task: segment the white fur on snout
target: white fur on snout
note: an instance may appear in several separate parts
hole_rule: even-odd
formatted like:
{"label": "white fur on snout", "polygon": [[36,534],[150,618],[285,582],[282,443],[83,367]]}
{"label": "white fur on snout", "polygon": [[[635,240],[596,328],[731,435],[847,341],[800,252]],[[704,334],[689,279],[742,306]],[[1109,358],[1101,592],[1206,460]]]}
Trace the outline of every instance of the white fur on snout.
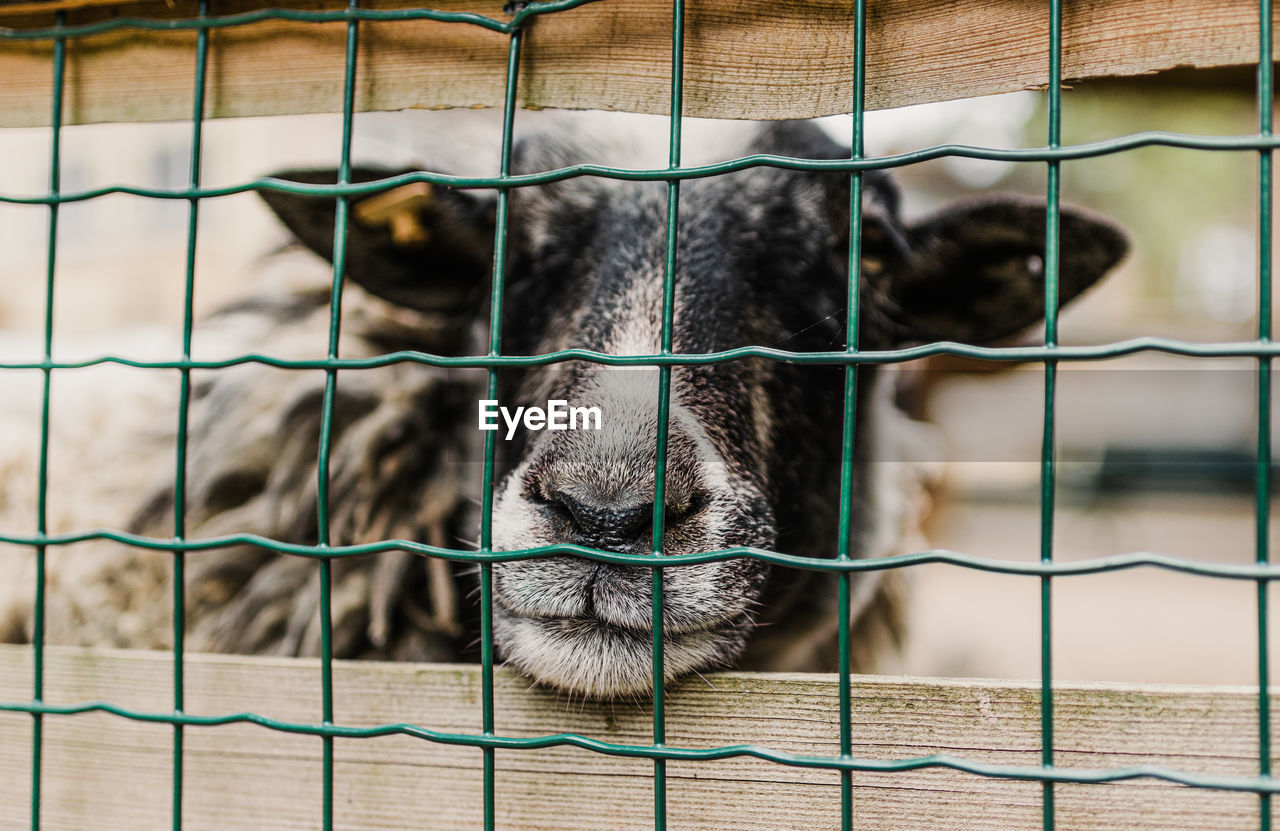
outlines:
{"label": "white fur on snout", "polygon": [[[582,621],[550,621],[515,618],[495,609],[495,635],[500,650],[510,664],[548,686],[589,697],[604,698],[649,694],[652,690],[652,642],[647,636]],[[715,632],[699,632],[681,636],[668,636],[664,643],[664,675],[667,682],[699,669],[724,665],[740,652],[746,637],[746,627]]]}
{"label": "white fur on snout", "polygon": [[[661,349],[661,311],[663,288],[663,275],[659,272],[645,271],[635,276],[619,303],[619,308],[630,311],[620,321],[610,338],[609,353],[622,356],[651,355],[658,354]],[[647,369],[655,378],[657,374],[653,369]]]}
{"label": "white fur on snout", "polygon": [[[553,557],[495,564],[495,634],[503,658],[539,680],[570,691],[602,696],[629,694],[651,688],[652,572],[645,567],[602,566],[583,558]],[[635,370],[599,368],[576,377],[571,392],[556,391],[576,405],[602,407],[603,430],[537,434],[529,439],[525,456],[501,485],[494,506],[494,548],[508,550],[563,543],[563,520],[552,520],[546,507],[526,497],[529,480],[537,479],[544,489],[652,501],[654,490],[657,372],[651,368]],[[671,393],[667,493],[672,499],[692,499],[695,491],[706,496],[706,504],[680,520],[670,520],[664,536],[664,554],[696,553],[740,546],[771,546],[773,520],[763,494],[724,458],[692,409],[682,399],[678,379]],[[663,612],[668,676],[732,663],[741,652],[752,629],[753,610],[765,573],[756,562],[734,560],[664,568]],[[643,351],[657,345],[632,341],[631,347]],[[642,323],[631,330],[638,338]],[[649,545],[637,540],[639,552]]]}
{"label": "white fur on snout", "polygon": [[[573,617],[585,614],[588,604],[587,589],[592,571],[591,563],[562,557],[496,564],[494,568],[494,587],[499,603],[512,612],[520,615]],[[523,497],[519,469],[505,483],[495,502],[493,525],[493,546],[495,550],[516,550],[561,542],[550,531],[545,519],[534,504]]]}

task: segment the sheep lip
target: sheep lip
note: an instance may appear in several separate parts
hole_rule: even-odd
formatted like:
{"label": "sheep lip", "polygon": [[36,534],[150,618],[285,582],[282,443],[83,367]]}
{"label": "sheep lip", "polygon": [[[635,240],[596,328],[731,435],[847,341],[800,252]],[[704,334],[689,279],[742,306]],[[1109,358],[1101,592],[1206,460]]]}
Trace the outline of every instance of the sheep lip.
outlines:
{"label": "sheep lip", "polygon": [[[603,618],[596,615],[559,615],[515,612],[499,601],[504,611],[512,617],[527,620],[538,624],[544,629],[550,631],[579,631],[590,628],[605,630],[621,636],[652,638],[652,625],[633,625]],[[668,623],[664,627],[664,635],[668,641],[675,637],[717,632],[723,630],[729,621],[718,619],[710,619],[704,622],[680,625]]]}
{"label": "sheep lip", "polygon": [[[607,700],[651,694],[653,688],[652,637],[650,632],[611,626],[593,618],[535,618],[502,614],[495,617],[495,641],[499,654],[504,661],[545,686],[591,698]],[[716,631],[687,632],[683,634],[665,633],[664,674],[668,681],[699,670],[728,665],[741,653],[747,637],[740,628],[727,627]]]}
{"label": "sheep lip", "polygon": [[[653,635],[652,628],[622,625],[593,616],[560,617],[556,616],[518,616],[537,624],[546,634],[563,635],[581,635],[593,632],[605,632],[619,637],[649,642]],[[668,626],[663,631],[665,641],[669,646],[683,640],[718,633],[723,627],[718,626],[677,628]]]}
{"label": "sheep lip", "polygon": [[555,616],[531,616],[530,619],[540,624],[545,628],[576,630],[590,628],[607,630],[613,633],[626,636],[645,637],[651,636],[652,629],[627,625],[606,621],[595,616],[584,615],[563,617]]}

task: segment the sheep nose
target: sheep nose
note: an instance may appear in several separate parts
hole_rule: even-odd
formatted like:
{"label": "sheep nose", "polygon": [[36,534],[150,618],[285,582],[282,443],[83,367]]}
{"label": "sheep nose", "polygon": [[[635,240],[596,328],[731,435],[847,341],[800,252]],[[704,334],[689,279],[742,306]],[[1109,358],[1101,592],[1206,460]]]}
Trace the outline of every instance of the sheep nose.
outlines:
{"label": "sheep nose", "polygon": [[608,547],[637,541],[651,525],[653,517],[653,505],[651,501],[636,502],[601,498],[591,495],[558,490],[551,494],[551,500],[567,513],[576,531],[591,547]]}

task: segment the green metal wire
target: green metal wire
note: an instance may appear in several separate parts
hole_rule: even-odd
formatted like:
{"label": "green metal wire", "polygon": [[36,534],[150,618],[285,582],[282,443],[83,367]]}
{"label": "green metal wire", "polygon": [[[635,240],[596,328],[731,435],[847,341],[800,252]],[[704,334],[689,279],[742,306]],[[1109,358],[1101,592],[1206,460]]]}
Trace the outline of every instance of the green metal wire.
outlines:
{"label": "green metal wire", "polygon": [[[0,29],[0,40],[53,42],[52,150],[48,193],[37,195],[0,194],[0,203],[48,206],[49,216],[44,354],[38,362],[0,362],[0,370],[41,370],[43,378],[37,532],[32,536],[0,536],[0,542],[34,547],[37,560],[33,647],[35,669],[31,701],[0,703],[0,712],[30,713],[33,722],[31,828],[40,828],[43,717],[99,712],[134,721],[173,726],[172,827],[182,829],[184,727],[246,723],[285,733],[315,736],[323,741],[323,828],[334,828],[334,740],[396,735],[480,749],[484,758],[484,828],[495,828],[496,752],[566,746],[654,762],[654,829],[667,827],[666,763],[745,757],[841,774],[841,828],[853,828],[852,774],[941,768],[1005,780],[1043,783],[1043,829],[1055,827],[1055,783],[1097,784],[1147,778],[1197,788],[1258,793],[1263,830],[1271,828],[1271,795],[1280,790],[1271,768],[1267,600],[1270,582],[1280,577],[1269,556],[1271,361],[1280,351],[1271,338],[1272,153],[1280,143],[1273,134],[1271,1],[1259,0],[1258,133],[1244,136],[1202,136],[1150,131],[1082,145],[1061,145],[1062,2],[1049,0],[1049,121],[1046,147],[1011,150],[948,144],[872,159],[864,155],[866,0],[856,2],[851,158],[825,161],[760,154],[697,167],[681,167],[685,19],[684,0],[673,0],[669,161],[663,169],[623,169],[585,164],[516,176],[510,171],[523,29],[540,15],[571,10],[594,0],[560,0],[530,4],[506,20],[431,9],[369,10],[350,0],[345,10],[273,9],[211,17],[207,0],[200,0],[196,17],[173,19],[124,18],[70,26],[60,12],[52,29]],[[406,363],[487,370],[489,398],[496,397],[499,368],[553,365],[573,359],[605,366],[656,366],[659,380],[652,552],[624,554],[572,545],[552,545],[509,551],[492,550],[495,436],[486,433],[480,548],[468,552],[403,540],[333,546],[329,529],[329,463],[338,372]],[[1055,398],[1058,363],[1111,359],[1136,353],[1255,358],[1259,366],[1255,562],[1248,564],[1207,563],[1139,551],[1066,564],[1053,560]],[[1052,580],[1059,577],[1107,573],[1134,568],[1156,568],[1205,577],[1256,582],[1258,606],[1259,774],[1251,777],[1203,775],[1146,765],[1101,770],[1055,767],[1052,653]],[[1124,153],[1144,146],[1259,154],[1259,339],[1242,343],[1191,343],[1167,338],[1141,338],[1095,346],[1065,347],[1057,344],[1061,162]],[[1039,561],[1022,564],[939,549],[864,561],[853,555],[858,370],[862,365],[892,364],[934,355],[955,355],[1002,362],[1040,361],[1045,365]],[[853,757],[850,611],[853,574],[934,564],[1037,578],[1041,587],[1041,764],[1034,767],[984,764],[942,753],[887,761]],[[863,173],[945,158],[1046,164],[1045,343],[1035,347],[981,347],[942,342],[895,350],[862,351],[858,337]],[[838,537],[829,556],[799,557],[752,547],[670,556],[663,551],[672,367],[716,364],[748,358],[845,369]],[[839,638],[839,755],[804,756],[752,745],[684,749],[666,745],[663,598],[664,568],[745,557],[783,566],[838,574]],[[676,354],[672,342],[681,182],[756,167],[848,173],[851,181],[846,346],[838,351],[803,353],[755,346],[704,354]],[[510,737],[495,732],[492,564],[565,555],[652,569],[653,741],[645,746],[613,743],[574,734]],[[501,332],[510,191],[584,176],[668,183],[661,345],[655,355],[615,356],[576,348],[535,355],[502,355]],[[402,550],[480,566],[482,729],[478,734],[447,733],[404,723],[357,727],[334,723],[331,596],[333,559]],[[343,359],[338,354],[350,199],[412,182],[498,190],[488,353],[455,357],[399,351],[373,358]],[[431,20],[479,27],[509,36],[500,170],[498,177],[463,177],[420,171],[371,182],[350,182],[359,21]],[[320,561],[322,719],[318,724],[280,721],[252,713],[196,716],[184,712],[185,555],[243,544]],[[192,371],[248,364],[325,372],[318,455],[316,546],[241,534],[186,540],[187,445]],[[324,360],[287,360],[254,353],[205,362],[191,359],[199,201],[250,191],[274,191],[336,200],[329,349]],[[269,20],[347,24],[341,160],[337,185],[310,185],[268,178],[217,188],[202,188],[200,175],[209,31]],[[180,372],[173,538],[160,540],[108,529],[51,536],[46,523],[52,373],[106,364]],[[139,361],[111,355],[73,362],[53,360],[53,301],[59,207],[116,193],[189,202],[181,360]],[[143,712],[99,701],[54,706],[44,702],[45,559],[49,547],[104,539],[173,555],[174,660],[172,712]],[[128,30],[197,32],[190,177],[186,188],[105,187],[63,194],[59,179],[66,40]]]}
{"label": "green metal wire", "polygon": [[1000,780],[1086,784],[1102,784],[1144,779],[1167,782],[1192,788],[1253,793],[1280,793],[1280,781],[1272,777],[1229,776],[1190,774],[1155,765],[1136,765],[1109,769],[1032,767],[981,763],[945,753],[891,760],[877,760],[837,757],[808,756],[749,745],[702,748],[617,744],[574,734],[557,734],[534,737],[511,737],[448,733],[402,723],[362,727],[286,722],[251,713],[199,716],[141,712],[98,701],[60,706],[23,702],[0,704],[0,712],[22,712],[64,716],[103,712],[136,722],[170,724],[179,721],[189,726],[213,727],[231,724],[252,724],[275,731],[290,734],[360,739],[402,735],[446,745],[526,750],[573,746],[611,756],[686,761],[711,761],[738,758],[752,758],[802,769],[843,770],[885,773],[932,769],[947,769]]}
{"label": "green metal wire", "polygon": [[940,342],[902,349],[850,352],[796,352],[765,347],[745,347],[710,353],[676,353],[669,355],[615,355],[582,349],[569,349],[524,356],[444,356],[412,351],[398,351],[371,358],[294,360],[253,353],[217,360],[176,360],[142,361],[114,355],[69,362],[41,361],[0,362],[0,369],[31,370],[77,369],[109,364],[151,369],[219,369],[250,363],[286,369],[353,369],[382,367],[404,362],[448,368],[488,368],[541,366],[579,360],[613,366],[696,366],[722,363],[747,358],[760,358],[794,364],[821,365],[891,364],[944,355],[1012,363],[1035,361],[1095,361],[1147,353],[1209,358],[1239,357],[1268,358],[1280,355],[1280,344],[1259,341],[1213,343],[1189,342],[1157,337],[1143,337],[1101,345],[1067,346],[986,347]]}
{"label": "green metal wire", "polygon": [[[1271,449],[1272,365],[1269,357],[1260,357],[1258,364],[1258,424],[1256,470],[1256,561],[1261,566],[1269,563],[1270,498],[1271,494]],[[1269,344],[1272,336],[1271,244],[1272,240],[1272,154],[1270,150],[1261,150],[1258,159],[1259,181],[1259,316],[1258,341]],[[1259,580],[1257,586],[1258,688],[1259,770],[1262,777],[1271,777],[1271,710],[1269,672],[1269,581]],[[1273,119],[1272,0],[1259,0],[1259,59],[1257,75],[1258,124],[1260,137],[1272,136]],[[1260,796],[1260,830],[1270,831],[1272,824],[1272,804],[1270,795],[1263,792]]]}
{"label": "green metal wire", "polygon": [[[1055,433],[1057,361],[1050,359],[1044,362],[1044,401],[1041,457],[1040,558],[1042,563],[1052,563],[1056,480],[1055,457]],[[1060,256],[1059,237],[1061,160],[1053,159],[1047,162],[1045,253],[1043,260],[1045,324],[1045,347],[1056,347],[1058,340],[1059,274]],[[1047,769],[1054,765],[1054,720],[1052,674],[1052,575],[1043,575],[1041,579],[1041,720],[1042,765]],[[1048,111],[1048,146],[1052,151],[1060,146],[1061,138],[1062,11],[1061,0],[1050,0]],[[1052,831],[1055,824],[1055,791],[1053,781],[1043,783],[1042,824],[1044,831]]]}
{"label": "green metal wire", "polygon": [[[837,550],[837,560],[844,565],[850,562],[853,543],[852,516],[854,493],[853,477],[859,364],[851,363],[845,366]],[[840,758],[852,758],[851,630],[852,574],[847,571],[840,573],[837,586],[838,642],[838,691]],[[863,178],[861,171],[853,170],[850,175],[848,278],[846,306],[846,355],[857,355],[859,342],[862,203]],[[864,151],[865,94],[865,0],[857,0],[855,5],[854,60],[854,94],[852,104],[851,161],[860,161]],[[851,831],[853,824],[852,770],[841,770],[841,831]]]}
{"label": "green metal wire", "polygon": [[[493,266],[491,284],[489,333],[489,359],[501,362],[501,331],[509,220],[509,192],[499,191],[496,207]],[[482,730],[485,737],[494,736],[495,714],[493,695],[494,680],[492,560],[480,562],[481,586]],[[500,166],[500,175],[509,177],[514,143],[514,121],[522,37],[521,30],[514,30],[510,37],[505,89]],[[482,491],[480,548],[478,554],[492,554],[492,535],[495,457],[495,433],[487,432],[485,438]],[[484,746],[484,822],[486,831],[491,831],[495,826],[496,762],[492,746]],[[497,363],[489,367],[487,379],[487,397],[497,399]]]}
{"label": "green metal wire", "polygon": [[899,772],[934,768],[954,770],[997,779],[1020,781],[1048,781],[1078,784],[1104,784],[1145,778],[1194,788],[1268,794],[1280,792],[1280,782],[1271,777],[1255,777],[1188,774],[1153,765],[1139,765],[1107,769],[1030,767],[979,763],[945,753],[893,760],[864,760],[840,757],[807,756],[748,745],[693,749],[610,743],[573,734],[558,734],[535,737],[509,737],[446,733],[408,724],[387,724],[370,727],[293,723],[275,720],[253,713],[200,716],[140,712],[105,703],[93,702],[61,706],[25,703],[0,705],[0,711],[29,712],[64,716],[100,712],[139,722],[209,727],[236,724],[252,724],[287,734],[367,739],[401,734],[445,745],[503,748],[513,750],[541,749],[564,746],[585,749],[612,756],[690,761],[709,761],[736,758],[753,758],[798,768],[879,772]]}
{"label": "green metal wire", "polygon": [[[665,494],[670,413],[671,365],[658,366],[658,405],[655,454],[655,483],[652,524],[652,553],[654,558],[662,558],[666,505]],[[653,745],[662,748],[666,741],[665,718],[664,581],[663,566],[655,563],[651,571],[651,623],[653,706]],[[662,293],[660,354],[667,356],[673,353],[674,287],[677,263],[680,181],[673,178],[667,184],[667,214]],[[681,160],[682,138],[684,47],[684,0],[673,0],[672,25],[671,90],[669,118],[668,170],[679,170]],[[666,828],[666,764],[664,759],[654,758],[654,829],[660,831]]]}
{"label": "green metal wire", "polygon": [[[753,559],[785,567],[838,573],[897,569],[930,564],[946,564],[990,573],[1029,576],[1081,576],[1147,567],[1200,576],[1253,581],[1280,579],[1280,566],[1273,564],[1228,564],[1197,561],[1150,552],[1134,552],[1073,562],[1029,563],[988,558],[941,549],[844,562],[824,557],[798,556],[749,547],[738,547],[689,554],[665,555],[664,566],[671,567],[723,561],[738,558]],[[457,562],[498,563],[568,555],[616,565],[654,567],[650,554],[628,554],[565,544],[499,551],[476,551],[449,549],[407,540],[389,540],[355,545],[323,547],[284,542],[253,534],[235,534],[182,542],[150,538],[111,530],[101,530],[57,535],[34,536],[0,535],[0,543],[30,546],[53,546],[107,540],[150,550],[169,551],[205,551],[240,545],[251,545],[284,554],[322,559],[337,559],[398,550]]]}
{"label": "green metal wire", "polygon": [[961,145],[938,145],[914,151],[858,160],[807,159],[758,153],[712,164],[669,169],[626,169],[585,163],[536,173],[494,177],[472,177],[420,171],[348,185],[307,184],[267,177],[233,185],[195,190],[110,186],[58,195],[24,196],[0,193],[0,204],[42,204],[76,202],[117,194],[166,199],[214,198],[254,191],[267,191],[332,198],[338,195],[364,195],[419,181],[453,188],[507,190],[587,176],[628,181],[666,181],[705,178],[755,167],[822,172],[850,172],[896,168],[946,158],[966,158],[993,161],[1028,163],[1096,158],[1148,147],[1159,147],[1223,152],[1273,150],[1280,146],[1280,137],[1274,135],[1208,136],[1156,131],[1147,131],[1095,142],[1051,148],[1002,149]]}
{"label": "green metal wire", "polygon": [[599,0],[558,0],[554,2],[532,3],[505,21],[467,12],[448,12],[431,9],[367,10],[348,7],[344,10],[306,11],[291,9],[271,9],[199,19],[116,18],[94,23],[53,28],[19,29],[0,27],[0,38],[12,40],[53,40],[60,37],[83,37],[128,29],[171,31],[220,29],[267,21],[281,20],[295,22],[315,23],[428,20],[442,22],[470,24],[505,34],[517,32],[535,17],[549,13],[569,10]]}
{"label": "green metal wire", "polygon": [[[183,367],[180,371],[180,389],[176,443],[176,462],[174,496],[174,540],[180,542],[185,538],[188,433],[191,386],[191,370]],[[173,551],[173,697],[175,714],[185,710],[185,551]],[[192,115],[192,130],[188,185],[198,190],[201,176],[202,146],[207,63],[208,31],[201,28],[197,34]],[[197,240],[199,200],[193,197],[189,202],[183,305],[183,360],[190,360],[194,317],[195,264]],[[172,829],[181,831],[183,823],[183,787],[184,734],[182,724],[174,724],[172,783]],[[208,14],[208,0],[199,0],[198,13],[202,18]]]}
{"label": "green metal wire", "polygon": [[[317,470],[317,516],[318,548],[322,550],[330,546],[329,497],[329,479],[332,432],[338,368],[328,367],[326,373],[322,404]],[[337,360],[340,340],[341,309],[345,272],[349,217],[349,196],[338,195],[336,205],[333,251],[333,275],[330,300],[330,319],[327,358]],[[325,725],[333,724],[332,623],[332,560],[324,557],[319,564],[319,611],[321,634],[322,719]],[[352,134],[358,47],[358,19],[348,20],[344,71],[342,137],[338,181],[340,185],[350,183]],[[334,751],[333,736],[327,735],[323,737],[323,784],[322,827],[327,831],[333,828]],[[349,0],[348,10],[356,9],[357,0]]]}
{"label": "green metal wire", "polygon": [[[54,39],[49,196],[54,201],[60,189],[62,109],[64,96],[65,66],[65,38],[58,36]],[[33,704],[41,704],[44,694],[45,597],[46,585],[46,544],[36,544],[36,574],[33,619]],[[39,461],[37,485],[37,537],[44,537],[47,533],[47,497],[48,485],[52,367],[43,370]],[[52,363],[53,331],[58,220],[59,204],[50,200],[48,219],[43,353],[46,363]],[[32,743],[32,776],[30,819],[32,831],[39,831],[41,819],[43,729],[42,714],[33,710]],[[65,13],[59,12],[55,18],[59,27],[65,23]]]}

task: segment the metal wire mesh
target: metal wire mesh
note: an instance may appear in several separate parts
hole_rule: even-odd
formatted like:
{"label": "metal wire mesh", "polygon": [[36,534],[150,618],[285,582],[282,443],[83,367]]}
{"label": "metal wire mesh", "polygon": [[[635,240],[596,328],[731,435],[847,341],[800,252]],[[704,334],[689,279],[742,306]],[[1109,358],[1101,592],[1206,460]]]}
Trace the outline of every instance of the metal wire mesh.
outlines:
{"label": "metal wire mesh", "polygon": [[[43,358],[38,362],[0,362],[0,370],[41,370],[43,385],[36,535],[0,535],[0,542],[33,547],[37,558],[34,616],[34,681],[30,701],[0,702],[0,710],[32,716],[31,829],[41,827],[43,718],[90,712],[173,726],[172,827],[182,829],[184,727],[240,723],[320,738],[323,743],[323,827],[333,828],[333,740],[400,734],[438,743],[476,747],[484,754],[484,828],[495,828],[495,752],[562,746],[653,760],[654,827],[666,828],[666,762],[751,757],[789,766],[840,771],[842,828],[853,827],[852,772],[946,768],[986,777],[1043,783],[1043,828],[1055,827],[1055,783],[1105,783],[1145,777],[1194,787],[1258,793],[1261,830],[1271,828],[1270,798],[1280,787],[1271,774],[1267,599],[1269,583],[1280,575],[1269,559],[1271,360],[1280,350],[1271,340],[1271,194],[1273,135],[1272,3],[1259,0],[1258,131],[1253,136],[1211,137],[1148,132],[1085,145],[1061,146],[1062,2],[1049,0],[1048,132],[1044,148],[1009,150],[948,145],[877,159],[864,157],[866,0],[856,2],[854,95],[850,159],[825,161],[758,155],[700,167],[681,167],[684,3],[673,2],[669,164],[661,170],[628,170],[583,164],[537,174],[511,175],[512,141],[524,26],[537,16],[567,10],[593,0],[532,3],[504,22],[476,14],[423,9],[367,10],[350,0],[346,10],[310,11],[272,9],[222,16],[209,15],[209,0],[200,0],[198,16],[174,20],[122,18],[69,26],[62,11],[50,29],[0,29],[0,39],[53,42],[52,151],[47,196],[26,198],[0,194],[0,203],[47,205],[49,211]],[[652,555],[630,555],[565,544],[499,552],[492,549],[495,434],[485,435],[480,550],[456,550],[405,540],[330,546],[328,476],[335,393],[339,373],[401,362],[487,369],[489,398],[495,397],[499,367],[544,365],[572,360],[616,366],[643,365],[659,369],[659,409]],[[1250,356],[1258,361],[1255,565],[1213,564],[1142,552],[1063,564],[1053,558],[1055,390],[1058,362],[1112,358],[1141,351],[1197,357]],[[1257,777],[1200,775],[1148,765],[1109,769],[1060,768],[1054,765],[1052,590],[1054,578],[1146,566],[1217,578],[1254,581],[1257,589],[1259,767]],[[1255,342],[1202,344],[1146,337],[1085,348],[1058,345],[1059,199],[1062,162],[1149,146],[1258,153],[1259,327]],[[1016,563],[940,549],[865,561],[851,556],[851,519],[858,370],[863,364],[896,363],[940,353],[1008,362],[1037,361],[1045,365],[1039,563]],[[1041,587],[1041,766],[990,765],[944,754],[885,761],[852,756],[849,656],[851,576],[858,571],[903,568],[942,562],[988,572],[1038,577]],[[1003,349],[938,343],[888,351],[858,349],[862,173],[944,157],[1046,164],[1048,213],[1045,246],[1045,344]],[[752,358],[845,367],[839,532],[834,560],[747,548],[663,556],[664,492],[672,368]],[[666,746],[662,599],[663,567],[749,557],[784,566],[839,573],[840,755],[806,756],[750,745],[695,749]],[[694,356],[671,351],[680,182],[753,166],[848,172],[851,180],[847,347],[839,351],[801,353],[756,346]],[[492,564],[559,554],[653,570],[653,741],[645,745],[615,744],[572,733],[515,739],[495,731]],[[668,182],[660,354],[617,357],[578,348],[527,356],[502,355],[501,329],[509,191],[580,176]],[[483,729],[475,734],[444,733],[405,723],[356,728],[333,723],[331,563],[336,558],[399,550],[480,565]],[[498,191],[488,350],[484,356],[449,357],[399,351],[373,358],[343,359],[338,353],[349,202],[353,197],[415,181]],[[429,20],[482,27],[509,36],[499,177],[475,178],[420,172],[355,185],[349,180],[360,21]],[[188,417],[192,369],[221,369],[244,363],[326,371],[318,461],[318,545],[307,546],[240,533],[195,541],[185,539]],[[322,711],[318,723],[286,722],[251,713],[203,716],[184,713],[184,555],[243,543],[320,561]],[[198,212],[201,200],[250,190],[268,190],[332,197],[337,203],[328,353],[324,360],[284,360],[253,353],[211,362],[191,359]],[[341,158],[337,185],[311,185],[264,178],[229,187],[202,188],[200,172],[209,32],[266,20],[347,23]],[[173,539],[155,539],[109,530],[50,536],[47,521],[50,392],[53,372],[104,363],[180,373]],[[53,360],[53,303],[59,206],[116,193],[188,201],[182,358],[142,362],[115,356],[72,362]],[[88,540],[109,540],[173,555],[173,711],[143,712],[101,702],[56,706],[44,702],[45,555],[49,548]],[[67,40],[117,30],[197,31],[188,188],[173,190],[115,186],[64,194],[59,187]]]}

